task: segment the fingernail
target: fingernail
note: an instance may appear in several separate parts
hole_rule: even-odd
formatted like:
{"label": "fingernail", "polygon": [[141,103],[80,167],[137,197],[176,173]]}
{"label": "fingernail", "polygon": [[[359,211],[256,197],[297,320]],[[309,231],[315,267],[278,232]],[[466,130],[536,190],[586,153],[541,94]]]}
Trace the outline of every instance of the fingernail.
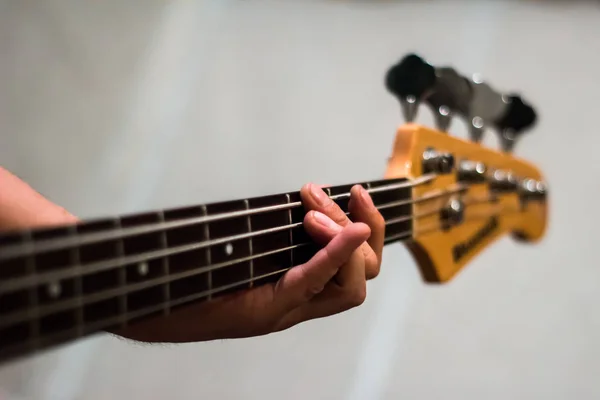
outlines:
{"label": "fingernail", "polygon": [[339,225],[337,224],[327,216],[324,214],[317,211],[313,211],[313,214],[316,221],[323,226],[327,227],[329,229],[336,230],[336,231],[340,229]]}
{"label": "fingernail", "polygon": [[369,207],[374,207],[374,204],[372,199],[368,192],[362,187],[361,186],[360,192],[362,198],[366,205],[371,206]]}
{"label": "fingernail", "polygon": [[323,206],[327,204],[328,197],[322,189],[321,189],[317,186],[313,184],[311,184],[310,191],[311,195],[315,201],[316,202],[320,205]]}

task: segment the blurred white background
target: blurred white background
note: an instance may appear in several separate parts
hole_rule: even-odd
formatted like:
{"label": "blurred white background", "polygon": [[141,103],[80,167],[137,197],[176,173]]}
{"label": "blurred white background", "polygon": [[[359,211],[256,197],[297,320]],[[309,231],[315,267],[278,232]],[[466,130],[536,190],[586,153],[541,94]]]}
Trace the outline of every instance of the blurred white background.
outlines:
{"label": "blurred white background", "polygon": [[[578,1],[355,1],[347,0],[281,1],[85,1],[5,0],[0,3],[0,162],[53,200],[84,218],[296,190],[307,181],[337,184],[378,178],[383,174],[400,115],[397,103],[383,88],[383,74],[390,65],[412,50],[436,64],[450,64],[466,74],[479,72],[500,90],[520,92],[538,108],[541,123],[519,143],[516,154],[537,164],[546,172],[551,188],[551,222],[547,238],[537,246],[525,246],[504,238],[477,258],[450,285],[436,287],[424,285],[408,252],[399,244],[385,249],[382,274],[370,284],[366,304],[336,317],[311,322],[278,334],[254,339],[171,346],[140,345],[103,335],[0,367],[0,387],[7,399],[309,399],[597,399],[600,395],[600,312],[600,271],[594,238],[600,215],[597,199],[599,188],[597,95],[600,88],[600,8],[597,3]],[[464,124],[456,121],[451,133],[465,138]],[[419,122],[432,124],[431,115],[422,110]],[[485,144],[497,146],[496,138],[488,133]]]}

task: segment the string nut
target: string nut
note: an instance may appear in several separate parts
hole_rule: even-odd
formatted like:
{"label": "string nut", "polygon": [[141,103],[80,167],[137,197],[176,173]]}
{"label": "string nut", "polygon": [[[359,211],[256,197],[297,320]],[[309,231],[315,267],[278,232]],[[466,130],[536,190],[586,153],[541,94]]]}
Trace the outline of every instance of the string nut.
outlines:
{"label": "string nut", "polygon": [[473,183],[482,183],[486,181],[486,175],[487,169],[485,163],[466,160],[462,160],[458,165],[457,170],[458,180],[462,182]]}
{"label": "string nut", "polygon": [[453,155],[449,153],[440,153],[433,149],[429,149],[424,152],[423,157],[423,172],[428,173],[447,174],[451,172],[454,168],[455,164],[455,160]]}

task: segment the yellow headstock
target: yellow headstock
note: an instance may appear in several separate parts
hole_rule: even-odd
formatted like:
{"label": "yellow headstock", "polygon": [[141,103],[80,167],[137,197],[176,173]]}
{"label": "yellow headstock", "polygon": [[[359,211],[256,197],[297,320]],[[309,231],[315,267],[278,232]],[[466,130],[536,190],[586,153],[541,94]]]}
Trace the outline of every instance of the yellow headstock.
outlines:
{"label": "yellow headstock", "polygon": [[[479,144],[463,140],[417,124],[407,124],[399,127],[386,174],[388,178],[404,177],[415,178],[434,173],[435,177],[426,184],[413,187],[413,241],[408,245],[417,260],[424,279],[429,282],[444,282],[449,280],[480,252],[501,236],[508,234],[525,241],[538,241],[544,234],[547,222],[547,206],[546,191],[542,176],[536,167],[511,155],[483,147]],[[424,159],[433,154],[431,150],[441,154],[446,153],[454,157],[454,166],[449,173],[437,173],[429,168]],[[478,170],[471,170],[471,179],[467,181],[466,176],[473,163],[481,163]],[[508,179],[505,172],[511,173],[516,180]],[[460,175],[459,171],[463,171],[465,175]]]}

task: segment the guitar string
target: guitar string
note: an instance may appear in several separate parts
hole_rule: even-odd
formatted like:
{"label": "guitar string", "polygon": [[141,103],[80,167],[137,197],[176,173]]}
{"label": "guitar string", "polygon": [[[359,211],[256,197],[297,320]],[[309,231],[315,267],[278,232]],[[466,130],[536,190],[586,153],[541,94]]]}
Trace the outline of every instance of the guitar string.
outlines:
{"label": "guitar string", "polygon": [[[164,230],[185,227],[191,225],[214,222],[240,217],[248,217],[252,215],[268,212],[286,210],[302,206],[302,202],[298,201],[278,205],[261,207],[253,209],[236,211],[181,219],[173,221],[152,223],[136,227],[124,228],[116,231],[81,234],[77,236],[64,238],[45,239],[38,242],[21,244],[13,244],[5,246],[0,255],[0,261],[22,256],[28,256],[32,250],[38,252],[60,250],[75,246],[81,246],[109,240],[122,239],[131,236],[146,234]],[[433,180],[438,175],[432,174],[427,174],[413,180],[366,189],[370,194],[377,193],[384,193],[400,189],[417,187]],[[350,192],[328,196],[333,200],[337,200],[350,197]]]}
{"label": "guitar string", "polygon": [[[195,242],[165,249],[155,250],[108,259],[82,265],[72,265],[70,269],[44,272],[22,277],[16,277],[0,283],[0,293],[24,289],[30,286],[53,283],[62,280],[104,271],[132,264],[137,264],[159,258],[176,255],[218,245],[225,244],[245,239],[250,239],[277,232],[287,231],[302,226],[304,222],[297,222],[276,227],[213,239]],[[405,205],[410,205],[433,200],[446,196],[463,192],[468,188],[463,185],[456,185],[453,188],[424,195],[416,199],[386,203],[376,207],[378,210]],[[408,221],[414,217],[411,210],[410,214],[402,215],[395,218],[393,223]]]}
{"label": "guitar string", "polygon": [[[245,280],[232,284],[197,293],[181,298],[173,300],[169,300],[137,310],[128,310],[125,316],[125,326],[133,320],[144,317],[163,310],[195,301],[247,283],[266,278],[288,271],[292,267],[270,272],[254,277],[253,280]],[[81,336],[82,331],[72,328],[51,334],[43,338],[34,338],[12,346],[7,349],[2,349],[2,352],[15,352],[38,348],[46,343],[51,344],[75,337]],[[83,328],[84,335],[96,332],[113,327],[123,322],[123,315],[105,318],[91,323]],[[416,233],[420,235],[437,232],[445,228],[438,223],[427,228],[418,230]],[[473,222],[490,218],[499,214],[495,212],[468,218],[464,222]],[[518,207],[513,210],[508,210],[508,212],[513,212],[518,211]],[[22,322],[30,322],[28,319]]]}
{"label": "guitar string", "polygon": [[[75,299],[73,298],[47,305],[35,307],[35,313],[37,318],[46,316],[55,313],[71,309],[70,305],[75,304],[80,307],[86,304],[94,303],[125,295],[159,285],[167,284],[177,280],[200,275],[212,271],[218,270],[239,263],[264,257],[304,246],[311,245],[310,241],[259,254],[208,266],[159,277],[140,282],[129,284],[125,286],[98,292],[79,297]],[[17,311],[2,317],[0,321],[0,328],[27,320],[21,313]],[[413,230],[408,230],[385,239],[387,243],[400,239],[412,239]],[[421,215],[414,216],[418,219],[434,215],[443,209],[443,207],[426,212]],[[261,275],[247,280],[248,283],[255,279],[260,279]],[[244,283],[237,282],[232,285],[237,286]]]}

